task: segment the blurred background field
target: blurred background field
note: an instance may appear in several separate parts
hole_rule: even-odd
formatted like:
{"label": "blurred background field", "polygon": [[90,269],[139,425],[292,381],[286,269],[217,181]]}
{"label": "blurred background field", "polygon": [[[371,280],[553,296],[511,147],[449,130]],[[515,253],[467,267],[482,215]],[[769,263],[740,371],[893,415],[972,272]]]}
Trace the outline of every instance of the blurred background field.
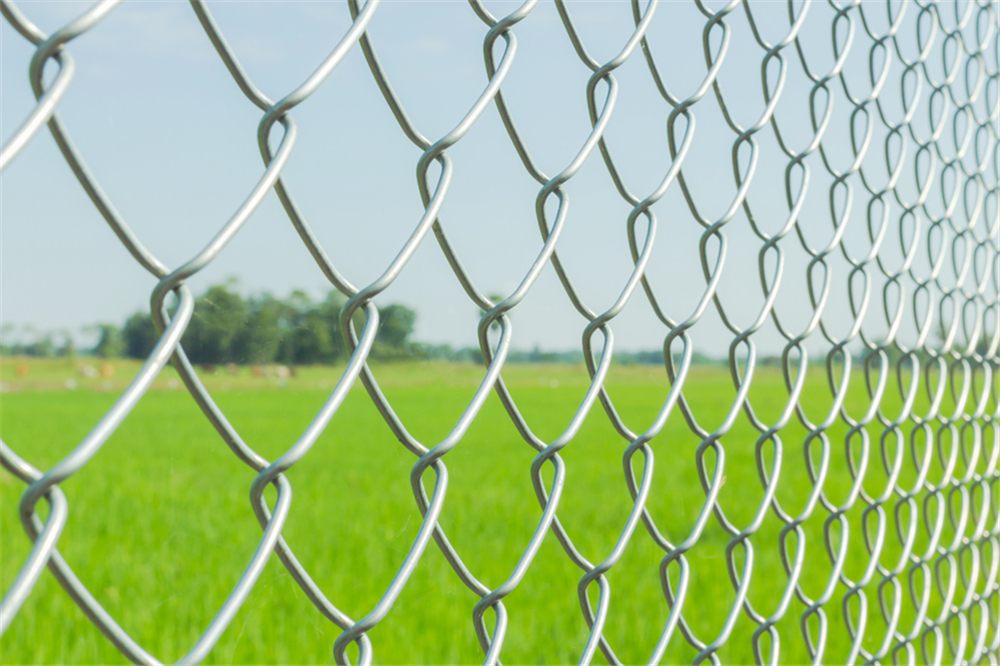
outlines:
{"label": "blurred background field", "polygon": [[[192,646],[241,575],[262,533],[247,501],[254,473],[229,452],[170,368],[165,370],[126,421],[85,468],[63,484],[71,511],[59,548],[102,604],[139,643],[163,661],[177,660]],[[366,614],[384,592],[416,535],[420,520],[408,482],[415,458],[396,441],[359,383],[304,461],[287,473],[293,488],[291,513],[283,533],[328,598],[356,620]],[[491,589],[507,579],[541,516],[528,473],[535,452],[522,440],[494,394],[457,448],[444,457],[451,477],[441,523],[471,571]],[[137,361],[76,358],[0,360],[0,436],[35,466],[46,470],[73,449],[108,409],[140,366]],[[377,663],[477,663],[483,660],[471,623],[476,596],[462,585],[432,542],[397,603],[384,621],[370,632]],[[199,371],[210,391],[249,445],[272,460],[297,439],[339,379],[342,366],[297,368],[294,374],[240,366]],[[308,601],[274,556],[250,596],[206,663],[332,663],[332,643],[340,633]],[[594,563],[608,556],[632,507],[622,468],[623,442],[598,403],[564,454],[568,476],[558,515],[581,552]],[[511,619],[502,656],[506,663],[575,663],[588,635],[575,592],[581,575],[550,533],[520,586],[504,601]],[[2,663],[126,663],[46,571],[0,644]],[[390,401],[411,432],[428,447],[445,437],[471,398],[485,369],[473,364],[402,361],[371,364]],[[620,562],[609,573],[612,595],[606,635],[624,663],[646,662],[669,612],[657,574],[663,554],[640,525]],[[663,534],[677,544],[687,536],[705,500],[694,463],[698,440],[677,410],[654,441],[655,478],[648,505]],[[507,365],[502,373],[529,425],[547,442],[557,438],[577,408],[590,381],[583,365]],[[718,635],[735,595],[726,567],[727,535],[713,518],[689,557],[694,575],[684,614],[696,636],[707,643]],[[723,441],[727,457],[720,503],[735,526],[748,525],[764,494],[754,463],[757,433],[743,415]],[[650,425],[670,389],[662,367],[614,366],[606,385],[623,420],[636,432]],[[780,523],[771,512],[753,541],[756,556],[749,599],[759,613],[771,614],[787,580],[778,551]],[[728,370],[695,366],[684,393],[701,426],[711,431],[722,421],[736,394]],[[30,550],[15,509],[24,484],[4,470],[0,473],[1,583],[6,590]],[[801,511],[811,486],[803,458],[804,429],[794,422],[781,434],[785,449],[777,499],[790,514]],[[822,540],[826,511],[819,507],[806,526],[807,550],[803,587],[814,598],[823,589],[832,568]],[[750,396],[758,416],[767,423],[776,419],[788,396],[779,370],[759,367]],[[844,502],[850,483],[844,448],[845,427],[841,420],[831,431],[831,472],[824,488],[831,503]],[[782,663],[809,662],[798,625],[804,606],[796,600],[780,623]],[[824,369],[811,365],[802,404],[810,420],[821,421],[832,403]],[[826,609],[831,625],[825,662],[844,661],[848,647],[841,604],[846,588],[840,585]],[[743,614],[719,655],[724,663],[752,663],[751,635],[756,626]],[[847,577],[857,579],[869,559],[860,530],[862,502],[852,512]],[[881,493],[887,478],[875,443],[864,482],[869,493]],[[870,593],[866,648],[875,649],[885,633],[874,593]],[[862,376],[854,376],[846,408],[855,419],[869,406]],[[696,653],[677,632],[663,663],[690,663]],[[900,551],[890,502],[883,563],[892,567]],[[899,394],[891,384],[882,408],[898,410]],[[912,622],[913,610],[905,600],[901,628]],[[763,456],[769,466],[774,454],[768,443]],[[904,471],[899,484],[913,483],[912,474]],[[868,428],[876,444],[882,427]],[[916,549],[927,546],[919,529]],[[941,606],[934,592],[930,611]]]}

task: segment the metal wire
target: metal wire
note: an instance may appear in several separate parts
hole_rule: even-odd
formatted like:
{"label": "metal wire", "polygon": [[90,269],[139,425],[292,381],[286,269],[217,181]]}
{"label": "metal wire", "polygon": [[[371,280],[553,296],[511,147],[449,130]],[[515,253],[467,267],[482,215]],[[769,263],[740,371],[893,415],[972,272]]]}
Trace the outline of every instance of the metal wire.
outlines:
{"label": "metal wire", "polygon": [[[374,647],[366,634],[388,614],[432,539],[461,581],[481,598],[474,608],[474,628],[488,664],[498,664],[509,622],[503,600],[520,585],[547,534],[553,533],[580,571],[579,605],[590,636],[580,649],[580,663],[590,663],[598,648],[611,663],[621,663],[603,631],[610,606],[610,574],[641,525],[663,554],[658,573],[670,611],[656,644],[648,646],[649,663],[659,663],[671,642],[684,641],[715,665],[741,613],[754,623],[753,652],[759,664],[782,661],[778,630],[795,598],[807,608],[799,619],[802,639],[814,663],[825,662],[831,605],[838,594],[850,644],[847,662],[999,663],[1000,659],[1000,355],[1000,148],[1000,54],[997,7],[986,2],[831,2],[832,67],[821,73],[809,65],[801,34],[813,3],[788,3],[788,20],[779,42],[767,42],[753,2],[734,0],[717,10],[693,0],[703,17],[704,79],[686,99],[672,94],[647,37],[660,3],[631,1],[635,28],[613,59],[602,63],[590,55],[564,0],[554,0],[563,29],[590,76],[586,91],[591,127],[572,160],[552,176],[535,163],[503,95],[517,51],[516,25],[530,17],[539,0],[527,0],[509,15],[497,18],[478,0],[468,3],[486,28],[483,44],[486,83],[459,123],[441,138],[429,139],[411,121],[382,68],[367,28],[380,0],[347,0],[353,24],[304,83],[275,103],[250,80],[203,0],[190,3],[207,36],[247,100],[264,111],[257,131],[264,172],[248,197],[207,246],[179,268],[169,268],[142,245],[84,162],[56,111],[75,74],[68,43],[99,25],[121,0],[102,0],[49,37],[9,0],[0,0],[5,20],[37,47],[28,69],[38,105],[0,151],[1,169],[46,125],[87,195],[136,261],[160,280],[151,298],[160,341],[128,388],[76,449],[48,471],[38,470],[0,441],[0,462],[27,485],[19,505],[20,519],[34,547],[0,606],[0,630],[6,631],[46,565],[81,610],[126,657],[139,664],[159,661],[134,641],[91,594],[56,548],[69,511],[59,483],[81,471],[130,412],[165,365],[172,362],[205,415],[235,455],[256,472],[250,498],[264,534],[245,572],[183,663],[203,661],[246,599],[273,551],[316,608],[343,630],[333,646],[337,663],[347,663],[346,648],[354,642],[364,665],[372,662]],[[352,356],[335,388],[302,437],[272,462],[247,445],[205,388],[179,342],[195,307],[185,282],[220,254],[272,188],[321,271],[348,299],[340,320]],[[411,235],[377,281],[356,287],[330,261],[281,176],[298,135],[290,112],[313,94],[351,50],[358,47],[404,135],[423,151],[416,168],[424,210]],[[378,603],[360,621],[343,614],[316,584],[280,534],[289,513],[290,485],[284,473],[304,458],[358,379],[399,441],[416,457],[410,484],[423,521],[406,558]],[[393,283],[431,230],[460,285],[484,314],[477,332],[486,369],[478,390],[447,437],[434,444],[417,442],[397,416],[367,364],[380,319],[372,300]],[[458,444],[494,390],[524,441],[538,452],[530,471],[542,518],[507,581],[491,590],[470,571],[438,522],[449,486],[445,455]],[[466,272],[439,216],[455,169],[448,153],[491,107],[495,106],[526,172],[539,183],[535,211],[543,245],[516,289],[497,303],[484,295]],[[587,321],[582,347],[592,382],[563,434],[549,443],[533,433],[501,377],[513,338],[510,313],[526,297],[547,264],[553,266],[572,305]],[[567,471],[560,456],[598,402],[625,443],[622,470],[633,505],[614,547],[595,565],[580,552],[557,516]],[[569,220],[567,184],[590,159],[602,161],[621,199],[631,207],[626,226],[634,267],[613,304],[597,311],[583,302],[557,252],[560,237]],[[664,330],[664,366],[671,388],[655,420],[644,428],[624,423],[604,385],[613,356],[612,322],[640,288]],[[671,164],[653,191],[637,194],[625,183],[606,138],[620,88],[614,72],[632,57],[644,59],[654,86],[670,109],[665,121]],[[678,187],[692,218],[703,227],[699,248],[705,286],[692,311],[671,317],[645,274],[658,233],[654,204]],[[654,488],[652,440],[671,418],[682,418],[700,441],[695,461],[705,498],[688,534],[673,542],[645,505]],[[695,326],[712,307],[732,334],[728,361],[736,395],[721,423],[710,430],[698,421],[684,394],[692,364]],[[734,195],[719,218],[704,216],[684,175],[699,113],[713,97],[733,138]],[[699,611],[690,598],[691,567],[688,558],[713,518],[730,537],[724,553],[735,599],[717,636],[698,636],[689,620]],[[741,214],[759,240],[758,265],[763,304],[752,324],[741,328],[729,317],[718,292],[729,250],[726,228]],[[763,495],[749,524],[734,524],[719,501],[727,467],[724,439],[742,413],[759,433],[754,447]],[[758,48],[764,104],[749,127],[738,124],[718,77],[728,60],[754,57],[730,50],[736,12],[743,12]],[[773,422],[759,416],[749,396],[758,361],[754,335],[770,321],[783,337],[784,409]],[[787,216],[777,230],[765,231],[750,200],[762,137],[769,132],[784,155]],[[778,544],[786,576],[752,583],[772,591],[768,608],[757,607],[747,598],[754,570],[754,538],[769,512],[783,523]],[[776,308],[788,250],[797,244],[810,258],[804,275],[812,310],[801,330],[789,329]],[[790,423],[808,432],[800,444],[812,487],[799,514],[788,513],[777,497]],[[796,148],[783,132],[776,112],[792,67],[808,77],[811,136]],[[821,422],[809,421],[800,400],[810,366],[806,342],[823,339],[831,405]],[[825,484],[835,453],[830,431],[846,426],[843,455],[853,481],[842,504],[829,499]],[[808,597],[802,584],[805,559],[826,556],[830,573],[819,597]],[[802,215],[807,199],[828,198],[830,227],[818,245],[807,240],[825,233]],[[848,544],[861,536],[869,563],[855,581],[844,574]],[[860,418],[844,408],[848,387],[864,378],[869,404]],[[870,78],[861,90],[843,71],[850,54],[867,56]],[[865,648],[873,593],[886,630],[872,652]],[[893,512],[901,555],[891,566],[884,563],[889,510]],[[858,254],[843,241],[848,226],[865,228],[869,244]],[[851,319],[827,305],[833,289],[847,292]],[[807,543],[804,522],[823,522],[824,544]],[[818,165],[833,180],[829,188],[810,187],[810,170]],[[902,401],[898,413],[887,413],[884,399],[895,381]],[[877,125],[886,133],[883,165],[870,146]],[[906,347],[897,334],[908,315],[919,335]],[[862,534],[850,534],[848,516],[862,507]],[[51,59],[60,68],[50,86],[43,83],[43,69]],[[912,163],[916,199],[899,182]],[[902,34],[906,12],[916,12],[916,35]],[[834,109],[848,108],[848,130],[834,124]],[[833,145],[849,144],[851,159],[838,162]],[[906,603],[916,611],[912,626],[900,622]],[[894,60],[904,69],[898,83],[887,76]],[[921,134],[917,112],[928,114],[930,133]],[[870,470],[880,464],[886,477],[879,489]],[[268,484],[278,489],[273,508],[263,498]],[[862,219],[849,202],[857,196],[867,205]],[[43,498],[51,506],[46,522],[35,511]],[[898,261],[885,239],[898,235]],[[164,304],[170,293],[178,295],[173,315]],[[839,254],[850,268],[837,273],[834,263]],[[901,482],[903,469],[916,475],[911,486]],[[851,349],[864,348],[858,372]],[[271,135],[276,123],[282,127],[276,150]],[[351,326],[357,312],[364,318],[360,333]],[[917,396],[928,398],[926,412],[917,411]],[[926,254],[928,269],[917,268],[918,253]],[[940,601],[940,613],[931,614],[931,596]],[[879,302],[884,322],[871,323]],[[596,609],[588,592],[597,584]],[[930,202],[936,190],[944,206]]]}

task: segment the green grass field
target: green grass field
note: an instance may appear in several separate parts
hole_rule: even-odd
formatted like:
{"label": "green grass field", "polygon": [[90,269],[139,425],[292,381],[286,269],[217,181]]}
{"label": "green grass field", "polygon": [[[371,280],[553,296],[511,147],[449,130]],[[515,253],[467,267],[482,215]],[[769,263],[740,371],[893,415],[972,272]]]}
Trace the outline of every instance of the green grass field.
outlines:
{"label": "green grass field", "polygon": [[[253,473],[228,450],[168,368],[112,438],[85,468],[63,484],[71,514],[58,547],[92,592],[142,646],[164,661],[175,661],[193,645],[241,575],[262,533],[247,500]],[[285,537],[331,600],[356,620],[366,614],[385,591],[416,534],[420,521],[408,483],[415,458],[396,441],[359,383],[308,456],[288,473],[294,492]],[[535,452],[521,440],[494,394],[458,447],[445,457],[451,480],[441,522],[472,573],[493,588],[507,579],[542,515],[531,487],[529,468]],[[47,469],[76,446],[118,396],[139,365],[116,361],[112,378],[82,378],[76,368],[93,360],[29,362],[18,377],[15,358],[1,363],[0,437],[38,468]],[[478,663],[483,658],[470,621],[477,597],[462,585],[432,542],[390,615],[370,633],[377,663]],[[208,663],[330,663],[339,628],[325,621],[273,556],[255,589],[208,659]],[[505,600],[510,619],[502,659],[508,664],[576,662],[588,633],[575,596],[581,574],[550,534],[520,587]],[[569,474],[558,514],[581,552],[594,563],[607,557],[632,507],[620,464],[624,445],[598,403],[579,434],[563,453]],[[284,386],[242,368],[236,376],[222,370],[205,381],[230,420],[252,447],[272,460],[296,440],[332,389],[342,368],[306,368]],[[2,663],[126,663],[46,572],[0,642]],[[372,366],[386,393],[411,432],[429,447],[448,433],[475,391],[482,367],[412,362]],[[613,596],[606,634],[625,663],[645,662],[669,613],[658,583],[660,551],[640,525],[622,559],[608,575]],[[677,410],[655,440],[655,479],[648,505],[664,534],[676,543],[687,536],[704,500],[693,461],[698,442]],[[560,434],[582,399],[589,380],[582,366],[509,366],[503,375],[533,430],[549,442]],[[735,597],[723,553],[729,538],[714,519],[689,557],[694,573],[685,616],[702,641],[714,640]],[[763,494],[754,463],[755,432],[744,415],[724,441],[728,457],[720,503],[737,526],[748,524]],[[614,367],[607,384],[619,412],[635,432],[651,423],[669,388],[660,367]],[[753,541],[757,556],[749,598],[759,612],[770,615],[786,580],[777,549],[780,522],[771,514]],[[30,549],[15,511],[24,484],[0,471],[1,587],[6,591]],[[700,367],[693,370],[685,394],[702,426],[711,431],[720,423],[735,394],[728,371]],[[794,423],[782,432],[786,452],[778,497],[788,512],[799,512],[809,488],[802,451],[803,429]],[[806,592],[815,597],[831,571],[821,535],[827,512],[820,507],[807,525]],[[750,396],[763,420],[776,419],[787,397],[779,371],[760,368]],[[832,469],[826,486],[831,502],[843,502],[849,484],[842,422],[832,429]],[[798,627],[803,606],[795,600],[780,626],[782,663],[804,663],[808,658]],[[811,367],[803,404],[812,421],[821,421],[832,402],[822,367]],[[724,663],[753,663],[750,636],[756,626],[743,614],[720,656]],[[840,588],[827,608],[831,636],[825,662],[843,661],[847,648]],[[856,579],[869,559],[860,535],[861,504],[853,510],[847,575]],[[880,493],[886,478],[877,444],[882,429],[876,422],[866,488]],[[865,647],[875,649],[885,633],[873,588]],[[676,631],[664,663],[690,662],[696,653]],[[847,410],[860,417],[868,403],[862,376],[855,374]],[[893,564],[900,550],[890,508],[883,564]],[[899,408],[899,392],[892,384],[885,402],[887,414]],[[903,622],[912,621],[912,604],[905,598]],[[915,477],[908,457],[901,484]],[[921,523],[918,547],[927,542]]]}

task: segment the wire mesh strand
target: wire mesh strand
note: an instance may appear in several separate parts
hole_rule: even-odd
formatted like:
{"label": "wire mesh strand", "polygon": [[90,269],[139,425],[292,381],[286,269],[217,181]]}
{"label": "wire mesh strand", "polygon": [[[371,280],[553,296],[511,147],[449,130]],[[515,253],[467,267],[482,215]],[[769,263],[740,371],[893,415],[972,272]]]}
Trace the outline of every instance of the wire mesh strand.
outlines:
{"label": "wire mesh strand", "polygon": [[[781,662],[778,626],[796,598],[806,609],[798,619],[802,639],[814,663],[826,661],[830,612],[844,613],[851,662],[997,663],[1000,649],[1000,440],[998,372],[1000,337],[1000,199],[997,124],[1000,117],[997,11],[989,2],[832,2],[832,64],[823,72],[808,61],[800,32],[819,2],[789,3],[787,26],[758,25],[756,4],[734,0],[715,10],[700,0],[705,78],[686,99],[670,92],[668,67],[657,60],[647,32],[662,10],[657,0],[631,2],[635,28],[612,59],[602,63],[590,54],[565,1],[554,2],[581,65],[591,71],[586,91],[591,128],[572,159],[552,176],[536,164],[503,94],[517,50],[517,25],[531,16],[539,0],[527,0],[508,16],[496,17],[478,0],[468,3],[484,25],[485,84],[465,115],[446,135],[429,139],[411,121],[383,70],[367,27],[380,2],[348,0],[352,26],[302,85],[273,102],[254,85],[203,0],[190,0],[198,20],[241,92],[264,113],[257,128],[263,174],[244,202],[206,247],[177,269],[166,266],[143,246],[89,170],[56,111],[75,73],[69,42],[98,25],[121,1],[101,0],[51,36],[43,34],[10,0],[0,0],[4,18],[37,49],[28,69],[38,105],[0,151],[1,169],[47,124],[65,159],[95,206],[135,260],[159,280],[151,301],[161,339],[131,384],[85,439],[63,460],[43,473],[0,442],[0,462],[27,485],[19,506],[20,519],[34,547],[1,603],[0,626],[5,632],[46,565],[82,611],[126,657],[138,663],[159,663],[104,610],[56,548],[69,511],[59,483],[82,470],[124,419],[167,363],[173,363],[192,396],[234,455],[256,472],[250,498],[264,536],[229,598],[181,662],[203,661],[248,596],[273,551],[322,615],[344,630],[333,646],[339,664],[355,642],[361,663],[372,663],[374,647],[366,634],[385,618],[433,539],[461,582],[480,597],[472,615],[486,664],[498,664],[509,621],[503,600],[518,587],[550,532],[581,572],[578,601],[590,635],[579,649],[581,663],[590,663],[598,649],[612,663],[621,663],[604,632],[610,605],[610,575],[631,540],[649,537],[663,552],[658,575],[670,611],[648,660],[658,664],[671,642],[684,641],[697,651],[695,662],[716,662],[742,613],[755,625],[752,650],[758,664]],[[340,380],[301,438],[274,461],[265,460],[244,441],[201,382],[179,342],[195,308],[187,280],[218,257],[272,188],[324,276],[348,298],[340,320],[352,356]],[[357,287],[332,264],[281,175],[298,137],[292,109],[307,101],[352,49],[359,50],[404,135],[423,152],[416,166],[423,211],[409,238],[377,280]],[[410,479],[422,522],[409,553],[377,604],[358,621],[343,614],[316,584],[280,534],[289,514],[290,485],[284,473],[304,458],[359,379],[395,436],[416,458]],[[380,320],[373,299],[392,284],[431,231],[467,296],[484,312],[478,330],[485,371],[478,390],[448,435],[438,443],[419,443],[398,418],[367,362]],[[470,571],[438,522],[449,486],[445,455],[457,445],[493,391],[525,442],[538,452],[529,470],[542,517],[508,580],[492,590]],[[526,173],[539,184],[535,208],[542,246],[515,290],[497,303],[483,294],[466,271],[439,215],[455,169],[448,153],[494,105]],[[511,315],[549,264],[554,269],[571,304],[587,322],[582,348],[592,382],[560,437],[548,442],[533,432],[501,378],[513,339]],[[624,442],[624,481],[633,503],[615,546],[592,562],[579,550],[557,515],[567,470],[560,456],[598,403]],[[567,184],[593,160],[601,161],[629,212],[626,226],[634,267],[611,306],[592,309],[575,289],[557,247],[569,219]],[[629,301],[645,299],[663,327],[668,394],[652,424],[626,424],[604,385],[613,356],[612,322]],[[618,99],[617,69],[632,58],[645,60],[652,83],[670,110],[665,121],[670,164],[652,192],[635,192],[623,178],[606,135]],[[678,188],[693,220],[703,228],[699,248],[705,286],[690,312],[669,312],[645,274],[658,233],[654,204]],[[683,420],[700,441],[694,458],[705,499],[690,532],[669,536],[645,505],[653,489],[653,440],[670,418]],[[686,398],[698,321],[712,307],[732,334],[728,360],[736,397],[714,430],[700,423]],[[707,217],[684,177],[699,113],[714,98],[731,133],[735,193],[720,217]],[[730,538],[724,553],[735,598],[717,635],[699,635],[693,627],[690,555],[713,520]],[[740,328],[728,314],[717,291],[730,249],[726,227],[742,214],[759,241],[758,264],[763,305],[749,325]],[[719,499],[727,468],[724,440],[742,414],[759,434],[754,446],[762,494],[751,521],[736,525]],[[750,392],[759,360],[754,335],[770,321],[783,337],[784,409],[771,421],[755,412]],[[769,134],[783,153],[787,215],[778,228],[767,231],[752,202],[762,137]],[[791,329],[776,306],[789,251],[804,251],[810,312],[804,327]],[[759,57],[764,103],[757,109],[731,108],[718,75],[727,61]],[[811,488],[798,513],[785,509],[777,496],[791,423],[808,433],[799,442]],[[795,143],[782,131],[778,109],[793,67],[809,80],[810,137]],[[806,341],[826,340],[825,368],[832,406],[820,422],[809,420],[800,401],[810,368]],[[778,542],[785,578],[754,574],[754,538],[769,513],[782,523]],[[842,502],[831,500],[825,481],[836,456],[842,455],[853,480]],[[802,586],[805,558],[828,558],[830,575],[814,598]],[[734,54],[730,41],[737,13],[743,13],[759,52]],[[856,580],[845,575],[848,544],[862,540],[868,563]],[[868,404],[860,418],[844,408],[849,385],[864,380]],[[829,226],[802,219],[809,198],[829,200]],[[869,80],[861,86],[843,72],[850,55],[868,58]],[[868,243],[860,252],[843,241],[848,225],[865,227]],[[847,294],[851,319],[827,306],[834,289]],[[919,333],[913,346],[903,345],[897,333],[908,316]],[[803,525],[810,520],[823,522],[823,543],[808,543]],[[750,584],[774,591],[766,607],[750,603]],[[872,149],[876,128],[885,133],[884,165]],[[886,630],[868,651],[873,612]],[[895,538],[901,549],[897,560],[884,562],[885,544]],[[901,408],[888,413],[884,397],[898,387]],[[831,178],[829,189],[810,184],[811,168]],[[51,59],[59,68],[50,85],[43,83],[43,69]],[[916,34],[904,34],[906,12],[917,13]],[[833,110],[847,108],[850,126],[837,125]],[[901,622],[905,603],[916,611],[911,625]],[[273,508],[263,498],[268,484],[278,491]],[[45,522],[35,512],[41,499],[51,506]],[[849,204],[855,197],[866,203],[863,219]],[[851,348],[865,348],[858,373]],[[833,441],[831,430],[846,427],[844,442]],[[737,123],[736,111],[754,118],[750,126]],[[898,81],[889,76],[893,61],[903,68]],[[860,508],[861,535],[849,530]],[[172,292],[178,299],[172,314],[164,303]],[[883,321],[873,324],[871,312],[880,304]],[[925,412],[916,407],[918,394],[929,398]],[[897,236],[900,256],[885,248]],[[916,189],[900,186],[903,177],[913,177]],[[929,133],[915,121],[926,113]],[[850,159],[837,157],[847,143]]]}

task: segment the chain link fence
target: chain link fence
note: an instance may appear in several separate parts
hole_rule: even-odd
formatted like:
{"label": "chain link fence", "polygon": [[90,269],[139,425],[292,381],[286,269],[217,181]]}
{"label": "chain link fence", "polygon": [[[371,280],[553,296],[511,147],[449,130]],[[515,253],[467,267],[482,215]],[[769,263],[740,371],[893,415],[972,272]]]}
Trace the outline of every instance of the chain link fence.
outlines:
{"label": "chain link fence", "polygon": [[[631,540],[650,539],[663,551],[658,576],[670,612],[647,659],[658,664],[671,642],[685,642],[714,664],[738,620],[753,622],[752,649],[758,664],[783,661],[777,626],[798,600],[800,637],[814,663],[823,663],[830,640],[847,640],[849,663],[998,663],[1000,647],[1000,365],[1000,203],[998,133],[1000,86],[997,6],[988,2],[833,2],[788,2],[784,25],[757,24],[758,3],[693,1],[702,15],[702,51],[682,63],[660,61],[648,35],[652,23],[669,20],[667,2],[632,0],[634,30],[610,61],[595,60],[574,23],[572,5],[555,0],[562,31],[590,76],[585,94],[592,128],[560,171],[542,172],[503,95],[516,57],[518,24],[530,20],[539,0],[527,0],[502,17],[477,0],[468,3],[483,25],[484,84],[463,118],[441,137],[426,136],[411,120],[380,62],[368,27],[380,0],[347,1],[353,23],[305,83],[274,101],[256,87],[203,0],[191,0],[191,8],[247,103],[259,107],[260,180],[211,241],[181,266],[168,266],[143,246],[88,168],[56,110],[74,78],[71,40],[100,26],[121,0],[101,0],[49,36],[10,0],[0,0],[3,17],[36,49],[28,67],[37,107],[2,147],[0,166],[5,168],[45,125],[91,201],[135,260],[159,280],[151,298],[160,341],[130,385],[78,447],[49,470],[36,469],[7,443],[0,444],[2,465],[27,485],[17,510],[34,548],[3,598],[0,627],[6,632],[46,566],[81,610],[127,658],[137,663],[158,663],[101,605],[57,548],[69,511],[60,483],[85,469],[167,364],[173,363],[201,410],[234,455],[255,472],[250,499],[264,535],[240,580],[182,663],[204,661],[247,598],[273,552],[314,606],[342,631],[332,649],[339,664],[354,643],[360,663],[371,663],[378,649],[367,634],[387,616],[429,546],[440,550],[461,582],[481,598],[472,614],[486,664],[499,664],[508,625],[504,599],[515,591],[550,533],[580,572],[578,603],[590,637],[578,647],[580,663],[619,660],[606,633],[612,573]],[[194,297],[185,282],[217,258],[272,189],[325,278],[348,298],[340,321],[352,355],[335,388],[302,436],[275,460],[266,460],[245,442],[207,391],[179,341],[194,312]],[[352,50],[360,50],[402,133],[423,152],[416,166],[424,211],[396,256],[371,284],[354,284],[329,259],[282,177],[298,136],[292,110],[307,101]],[[289,469],[304,459],[358,379],[397,439],[415,458],[409,481],[423,521],[398,572],[367,616],[349,618],[325,595],[281,535],[290,510]],[[393,409],[367,362],[380,321],[373,299],[388,288],[423,243],[437,243],[469,300],[484,311],[477,330],[485,368],[479,388],[448,435],[435,445],[416,441]],[[439,522],[449,483],[446,461],[494,391],[526,444],[538,452],[529,470],[542,515],[507,581],[491,589],[468,568]],[[456,168],[448,153],[482,118],[496,111],[525,172],[539,184],[534,214],[541,234],[540,251],[514,291],[493,301],[472,281],[439,216]],[[511,315],[550,265],[571,304],[588,321],[581,345],[591,382],[573,417],[553,442],[537,437],[505,385],[502,373],[513,339]],[[587,162],[601,164],[630,211],[625,226],[634,267],[611,306],[592,308],[575,288],[557,250],[569,216],[567,185]],[[557,516],[567,474],[560,452],[571,445],[586,416],[603,411],[623,440],[624,478],[606,478],[628,490],[633,502],[614,547],[591,562],[578,549]],[[613,357],[612,323],[629,301],[647,304],[663,327],[663,368],[670,391],[651,424],[625,423],[605,385]],[[615,72],[629,60],[642,61],[662,100],[670,165],[650,192],[631,188],[606,137],[620,91]],[[686,534],[646,508],[651,493],[671,492],[653,484],[653,440],[670,419],[681,419],[700,441],[694,460],[704,497],[698,517]],[[670,243],[655,210],[670,190],[681,192],[687,216],[701,226],[699,297],[690,311],[672,311],[647,273],[655,243]],[[716,105],[731,136],[733,193],[722,216],[710,218],[685,178],[700,110]],[[699,382],[691,370],[700,319],[713,309],[731,334],[728,361],[736,396],[720,423],[700,423],[684,394]],[[735,598],[718,633],[699,636],[692,621],[705,603],[692,589],[689,556],[713,521],[730,537],[723,552]],[[761,497],[750,522],[735,524],[718,499],[726,477],[726,437],[739,417],[752,423]],[[782,335],[783,411],[772,421],[755,412],[750,390],[760,363],[755,336],[767,323]],[[748,325],[736,325],[717,289],[732,253],[756,253],[763,306]],[[778,225],[754,214],[752,188],[764,135],[781,147],[786,208]],[[726,95],[718,74],[734,60],[759,62],[764,104],[755,109]],[[784,453],[803,457],[812,488],[796,513],[778,498]],[[754,571],[755,536],[769,515],[780,521],[781,574]],[[811,307],[805,327],[792,328],[776,303],[787,281],[805,282]],[[808,120],[778,118],[792,69],[808,78]],[[807,376],[819,373],[828,384],[830,407],[821,419],[808,418],[801,400]],[[811,21],[824,21],[832,53],[823,67],[808,59],[802,29]],[[670,68],[698,66],[702,83],[686,98],[671,91]],[[802,584],[805,562],[827,560],[829,577],[812,597]],[[736,53],[730,46],[735,20],[742,13],[758,50]],[[853,479],[841,503],[832,499],[825,482],[839,464]],[[729,246],[726,227],[735,221],[752,229],[758,247]],[[846,574],[847,549],[862,541],[868,563],[855,579]],[[862,384],[868,403],[862,414],[844,407],[848,389]],[[866,81],[845,76],[845,62],[860,55],[868,64]],[[787,252],[808,254],[805,274],[785,274]],[[843,613],[847,636],[831,637],[829,615]],[[750,603],[750,586],[769,591],[767,607]],[[825,202],[826,219],[802,213],[811,200]],[[806,522],[822,524],[822,542],[806,539]],[[844,242],[848,228],[863,230],[861,248]],[[830,306],[832,292],[846,294],[847,307]],[[828,178],[830,185],[809,185],[812,172]],[[43,73],[51,60],[58,71],[48,84]],[[272,507],[264,498],[268,485],[278,491]],[[43,499],[49,506],[44,522],[35,510]]]}

